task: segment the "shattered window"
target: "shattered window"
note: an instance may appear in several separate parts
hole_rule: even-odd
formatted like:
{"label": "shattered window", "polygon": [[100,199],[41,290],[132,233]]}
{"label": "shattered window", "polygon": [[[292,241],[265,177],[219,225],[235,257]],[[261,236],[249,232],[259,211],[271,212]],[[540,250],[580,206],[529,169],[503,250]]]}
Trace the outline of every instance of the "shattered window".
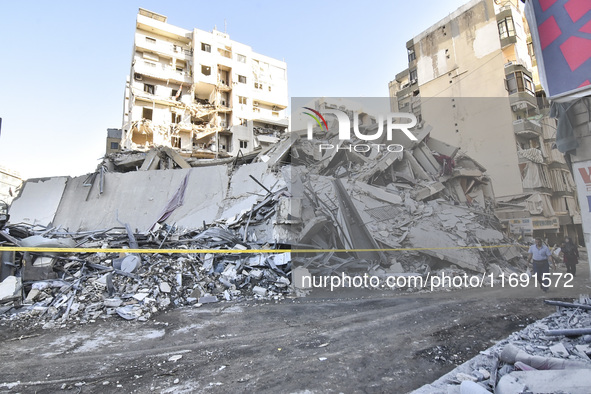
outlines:
{"label": "shattered window", "polygon": [[151,94],[154,94],[155,88],[155,86],[150,84],[144,84],[144,92]]}
{"label": "shattered window", "polygon": [[247,82],[246,77],[247,76],[238,75],[238,81],[241,83],[245,83]]}
{"label": "shattered window", "polygon": [[201,43],[201,50],[207,52],[211,52],[211,47],[210,45],[205,43]]}
{"label": "shattered window", "polygon": [[202,74],[207,75],[211,75],[211,67],[202,65],[201,68],[201,70]]}
{"label": "shattered window", "polygon": [[414,46],[413,48],[409,48],[407,49],[408,55],[408,61],[409,63],[416,59],[416,55],[415,53]]}
{"label": "shattered window", "polygon": [[498,26],[499,34],[501,39],[507,38],[513,36],[515,36],[515,31],[513,22],[512,17],[508,17],[503,20],[499,22],[498,21]]}

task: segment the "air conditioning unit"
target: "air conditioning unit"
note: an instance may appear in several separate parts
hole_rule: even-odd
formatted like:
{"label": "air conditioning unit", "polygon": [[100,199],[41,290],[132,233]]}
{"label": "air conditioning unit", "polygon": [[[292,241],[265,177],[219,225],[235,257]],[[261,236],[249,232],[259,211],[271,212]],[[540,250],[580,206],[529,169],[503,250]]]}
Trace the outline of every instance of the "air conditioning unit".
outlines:
{"label": "air conditioning unit", "polygon": [[410,82],[411,85],[417,83],[417,79],[412,79]]}
{"label": "air conditioning unit", "polygon": [[143,80],[143,75],[139,73],[134,73],[134,78],[136,81],[140,81]]}

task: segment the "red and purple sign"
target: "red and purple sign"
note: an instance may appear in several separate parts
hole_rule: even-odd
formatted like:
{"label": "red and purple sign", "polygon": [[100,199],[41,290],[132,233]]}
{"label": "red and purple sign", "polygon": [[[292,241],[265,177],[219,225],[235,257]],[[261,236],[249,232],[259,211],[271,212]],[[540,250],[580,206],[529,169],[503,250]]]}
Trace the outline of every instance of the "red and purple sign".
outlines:
{"label": "red and purple sign", "polygon": [[526,0],[526,14],[532,37],[542,84],[549,97],[563,96],[577,93],[578,96],[591,94],[591,0]]}

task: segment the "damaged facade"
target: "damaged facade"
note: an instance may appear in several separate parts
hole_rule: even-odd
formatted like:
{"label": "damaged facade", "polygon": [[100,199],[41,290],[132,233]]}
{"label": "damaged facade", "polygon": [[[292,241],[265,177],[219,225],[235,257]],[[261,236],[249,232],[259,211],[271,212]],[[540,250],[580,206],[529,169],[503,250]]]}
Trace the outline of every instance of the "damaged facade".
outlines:
{"label": "damaged facade", "polygon": [[409,67],[389,83],[391,106],[395,110],[415,113],[418,118],[439,124],[431,135],[459,147],[487,168],[497,197],[497,214],[508,231],[516,236],[531,235],[547,238],[551,244],[559,243],[565,235],[582,241],[581,219],[572,176],[562,154],[555,149],[556,121],[548,116],[549,108],[539,81],[530,33],[519,1],[513,0],[499,4],[490,0],[473,0],[406,43]]}
{"label": "damaged facade", "polygon": [[286,132],[288,122],[285,112],[288,103],[286,63],[254,52],[250,46],[231,40],[226,33],[216,30],[209,32],[197,29],[187,30],[168,24],[165,16],[140,8],[137,17],[131,71],[126,85],[121,147],[127,150],[145,150],[157,146],[172,147],[186,157],[213,158],[245,154],[274,143]]}

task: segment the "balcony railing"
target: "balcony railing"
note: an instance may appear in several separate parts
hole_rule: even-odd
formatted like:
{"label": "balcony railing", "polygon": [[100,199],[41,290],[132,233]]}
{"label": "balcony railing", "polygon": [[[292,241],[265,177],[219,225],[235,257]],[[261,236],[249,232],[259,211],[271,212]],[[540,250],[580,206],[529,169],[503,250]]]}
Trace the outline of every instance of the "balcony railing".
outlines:
{"label": "balcony railing", "polygon": [[147,41],[144,36],[140,36],[136,41],[136,46],[140,49],[146,49],[171,57],[175,57],[185,59],[192,56],[194,50],[190,49],[187,49],[180,45],[170,43],[159,40],[155,41]]}
{"label": "balcony railing", "polygon": [[520,119],[513,122],[514,131],[516,134],[531,138],[541,135],[542,129],[540,125],[526,119]]}
{"label": "balcony railing", "polygon": [[191,76],[189,71],[185,69],[181,70],[176,69],[171,66],[159,63],[143,61],[144,62],[139,61],[134,67],[134,72],[147,76],[160,79],[168,79],[177,81],[182,82],[191,82]]}

